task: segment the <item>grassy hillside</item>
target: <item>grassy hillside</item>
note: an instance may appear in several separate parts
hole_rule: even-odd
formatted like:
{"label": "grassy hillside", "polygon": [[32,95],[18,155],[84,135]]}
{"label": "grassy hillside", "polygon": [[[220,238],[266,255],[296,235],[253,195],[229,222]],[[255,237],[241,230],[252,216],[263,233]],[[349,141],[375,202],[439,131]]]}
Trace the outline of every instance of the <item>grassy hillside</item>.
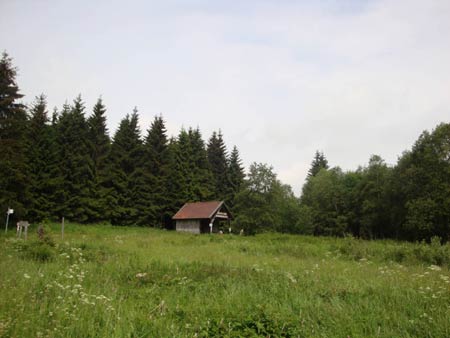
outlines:
{"label": "grassy hillside", "polygon": [[248,237],[232,235],[194,235],[140,228],[68,225],[63,242],[54,226],[52,240],[37,241],[36,229],[32,229],[27,242],[0,235],[0,337],[277,337],[450,337],[450,247],[435,242],[431,245],[402,243],[389,241],[367,242],[349,238],[339,239],[271,234]]}

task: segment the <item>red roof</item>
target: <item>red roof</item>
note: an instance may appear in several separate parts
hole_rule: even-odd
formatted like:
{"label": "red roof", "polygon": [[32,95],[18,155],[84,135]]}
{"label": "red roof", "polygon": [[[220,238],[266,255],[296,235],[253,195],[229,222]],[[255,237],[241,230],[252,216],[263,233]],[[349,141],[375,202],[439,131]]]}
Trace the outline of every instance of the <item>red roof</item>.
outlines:
{"label": "red roof", "polygon": [[212,218],[215,213],[220,210],[223,204],[223,201],[211,201],[207,202],[203,202],[187,203],[172,217],[176,220],[179,219],[208,219]]}

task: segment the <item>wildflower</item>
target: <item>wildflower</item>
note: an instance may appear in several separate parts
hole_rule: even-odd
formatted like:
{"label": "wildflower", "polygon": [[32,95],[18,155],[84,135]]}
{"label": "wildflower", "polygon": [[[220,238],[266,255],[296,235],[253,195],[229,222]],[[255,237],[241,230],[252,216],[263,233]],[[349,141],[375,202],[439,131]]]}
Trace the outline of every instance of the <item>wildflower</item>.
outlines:
{"label": "wildflower", "polygon": [[440,267],[436,265],[431,265],[427,268],[433,271],[441,271],[441,267]]}
{"label": "wildflower", "polygon": [[135,277],[138,278],[143,278],[147,276],[147,273],[137,273]]}
{"label": "wildflower", "polygon": [[293,283],[297,283],[297,281],[292,274],[288,272],[286,275],[289,280]]}
{"label": "wildflower", "polygon": [[24,276],[26,279],[30,279],[31,277],[26,273],[25,272]]}

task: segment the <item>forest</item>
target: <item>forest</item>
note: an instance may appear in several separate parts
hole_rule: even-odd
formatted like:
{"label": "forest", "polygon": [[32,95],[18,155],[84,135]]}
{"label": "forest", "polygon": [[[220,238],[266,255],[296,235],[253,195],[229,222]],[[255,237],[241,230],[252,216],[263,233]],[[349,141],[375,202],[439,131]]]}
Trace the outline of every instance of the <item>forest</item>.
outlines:
{"label": "forest", "polygon": [[[315,153],[300,197],[295,196],[291,187],[281,182],[270,164],[254,163],[245,171],[237,146],[227,149],[222,132],[217,130],[206,141],[199,128],[183,128],[176,137],[169,137],[163,116],[155,116],[150,126],[139,126],[139,113],[136,108],[122,119],[114,135],[110,136],[107,126],[107,107],[100,97],[92,109],[87,108],[80,95],[71,102],[50,111],[44,93],[29,104],[22,103],[23,97],[16,80],[17,71],[10,56],[4,51],[0,61],[0,207],[3,214],[9,207],[15,210],[12,221],[24,218],[34,223],[59,220],[62,216],[73,222],[86,223],[109,223],[123,226],[132,225],[171,228],[171,217],[186,201],[225,200],[234,215],[233,228],[244,229],[246,234],[266,232],[279,232],[331,236],[353,236],[368,239],[388,238],[412,241],[428,241],[437,236],[444,242],[450,240],[450,123],[441,123],[431,131],[424,131],[410,149],[403,152],[395,165],[389,165],[378,155],[370,156],[368,163],[352,171],[344,171],[337,166],[330,166],[323,152],[319,151]],[[143,134],[140,127],[147,128]]]}

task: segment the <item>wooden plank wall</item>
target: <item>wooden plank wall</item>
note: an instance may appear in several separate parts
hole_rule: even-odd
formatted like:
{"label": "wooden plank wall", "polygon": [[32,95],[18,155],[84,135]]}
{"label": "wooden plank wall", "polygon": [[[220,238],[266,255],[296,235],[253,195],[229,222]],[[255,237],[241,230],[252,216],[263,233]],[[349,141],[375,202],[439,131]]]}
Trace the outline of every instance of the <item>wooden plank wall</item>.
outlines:
{"label": "wooden plank wall", "polygon": [[200,234],[200,220],[176,220],[176,231],[188,232],[196,234]]}

